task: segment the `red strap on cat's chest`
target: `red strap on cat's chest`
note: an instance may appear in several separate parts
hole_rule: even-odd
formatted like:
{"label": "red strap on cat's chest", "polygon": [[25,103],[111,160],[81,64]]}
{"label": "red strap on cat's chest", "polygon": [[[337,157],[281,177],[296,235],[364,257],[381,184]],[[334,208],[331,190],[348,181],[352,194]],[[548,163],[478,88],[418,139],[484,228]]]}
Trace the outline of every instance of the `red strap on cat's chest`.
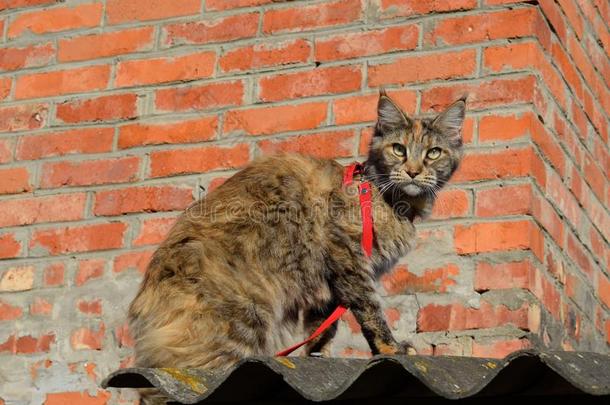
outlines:
{"label": "red strap on cat's chest", "polygon": [[[371,257],[372,253],[373,237],[372,198],[372,192],[370,183],[366,181],[361,181],[358,187],[363,229],[361,244],[363,251],[367,257]],[[306,344],[312,341],[329,328],[347,311],[346,307],[339,305],[327,319],[305,340],[288,348],[276,353],[276,356],[286,356]],[[353,183],[354,175],[363,174],[364,170],[363,166],[358,163],[354,163],[345,168],[343,180],[343,185],[347,186]]]}

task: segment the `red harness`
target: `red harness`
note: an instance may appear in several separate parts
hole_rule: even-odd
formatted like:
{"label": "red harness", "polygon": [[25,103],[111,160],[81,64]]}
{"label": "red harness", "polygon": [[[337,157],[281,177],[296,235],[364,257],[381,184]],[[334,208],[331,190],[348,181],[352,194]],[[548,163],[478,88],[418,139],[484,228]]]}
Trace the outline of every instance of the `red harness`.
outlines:
{"label": "red harness", "polygon": [[[361,246],[366,256],[370,258],[372,254],[373,238],[372,200],[372,191],[370,183],[366,181],[361,181],[358,186],[362,223],[362,233]],[[286,356],[307,343],[312,341],[334,324],[348,309],[340,304],[327,319],[305,340],[288,348],[276,353],[276,356]],[[364,167],[359,163],[354,163],[345,168],[343,180],[343,185],[347,186],[353,183],[353,179],[355,175],[362,175],[364,172]]]}

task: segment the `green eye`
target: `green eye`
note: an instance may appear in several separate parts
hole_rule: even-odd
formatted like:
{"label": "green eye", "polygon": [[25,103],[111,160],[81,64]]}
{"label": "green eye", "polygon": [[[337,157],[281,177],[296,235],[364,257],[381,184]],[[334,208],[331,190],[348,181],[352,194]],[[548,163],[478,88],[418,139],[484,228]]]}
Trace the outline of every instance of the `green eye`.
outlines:
{"label": "green eye", "polygon": [[427,156],[428,159],[435,160],[439,158],[441,154],[441,149],[439,148],[433,148],[428,151],[426,156]]}
{"label": "green eye", "polygon": [[392,145],[393,149],[393,153],[398,156],[400,157],[404,157],[406,154],[406,148],[401,144],[395,143]]}

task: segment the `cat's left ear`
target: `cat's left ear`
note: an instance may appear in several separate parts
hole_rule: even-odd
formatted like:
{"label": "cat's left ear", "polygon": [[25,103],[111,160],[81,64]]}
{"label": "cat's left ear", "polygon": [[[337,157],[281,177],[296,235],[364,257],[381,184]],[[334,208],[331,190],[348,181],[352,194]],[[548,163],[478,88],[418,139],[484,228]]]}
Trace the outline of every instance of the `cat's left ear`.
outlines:
{"label": "cat's left ear", "polygon": [[441,133],[451,140],[461,145],[462,139],[461,133],[465,115],[465,110],[466,96],[464,96],[453,103],[444,111],[436,117],[432,123],[432,126]]}

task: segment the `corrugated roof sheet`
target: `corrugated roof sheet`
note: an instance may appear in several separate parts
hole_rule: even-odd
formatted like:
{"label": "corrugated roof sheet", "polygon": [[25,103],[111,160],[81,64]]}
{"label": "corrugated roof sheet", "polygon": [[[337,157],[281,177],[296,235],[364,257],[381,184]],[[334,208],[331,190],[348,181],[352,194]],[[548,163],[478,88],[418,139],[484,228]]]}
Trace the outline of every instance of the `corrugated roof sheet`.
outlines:
{"label": "corrugated roof sheet", "polygon": [[[536,396],[581,395],[610,396],[610,355],[580,352],[539,352],[530,350],[515,353],[503,360],[444,356],[377,356],[370,359],[318,358],[291,357],[287,358],[253,358],[244,360],[229,372],[221,374],[195,369],[161,368],[157,369],[133,368],[115,371],[102,382],[103,387],[132,388],[157,387],[176,402],[186,404],[221,402],[261,402],[328,401],[347,400],[351,403],[364,403],[381,400],[385,403],[403,403],[405,398],[427,397],[426,404],[435,403],[441,400],[515,395]],[[594,403],[595,398],[609,404],[608,397],[588,397],[586,403]]]}

